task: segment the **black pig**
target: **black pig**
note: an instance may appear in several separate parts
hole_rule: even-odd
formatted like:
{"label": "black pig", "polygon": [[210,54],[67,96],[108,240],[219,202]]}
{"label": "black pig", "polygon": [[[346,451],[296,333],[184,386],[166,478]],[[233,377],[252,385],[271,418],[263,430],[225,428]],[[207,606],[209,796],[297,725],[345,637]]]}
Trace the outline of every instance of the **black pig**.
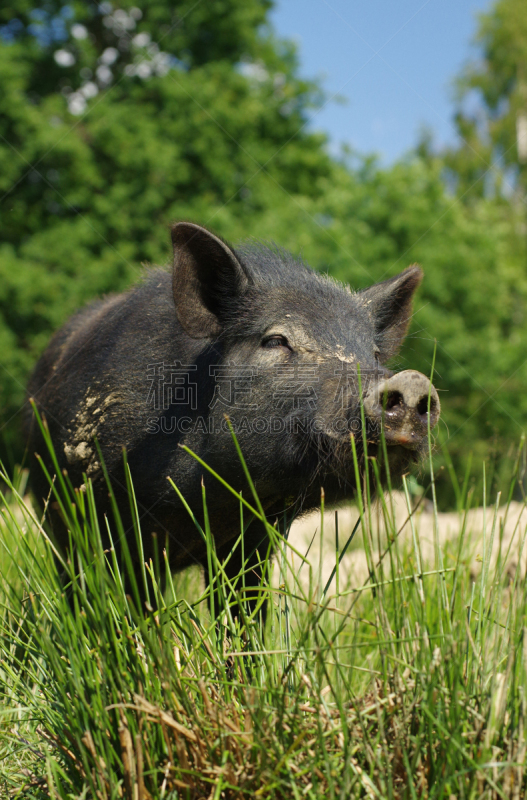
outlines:
{"label": "black pig", "polygon": [[[48,425],[59,463],[76,487],[92,478],[100,513],[113,517],[94,439],[98,440],[130,541],[134,542],[122,453],[126,449],[139,509],[146,558],[151,555],[151,534],[155,532],[161,545],[167,540],[170,563],[175,570],[207,559],[202,538],[166,477],[171,476],[200,522],[203,518],[201,483],[205,482],[211,528],[220,558],[229,554],[240,531],[240,502],[178,445],[185,444],[246,498],[252,500],[225,416],[230,419],[265,512],[272,523],[287,509],[289,520],[319,505],[322,486],[329,504],[351,498],[357,488],[349,433],[353,433],[362,467],[361,401],[365,412],[369,454],[377,454],[382,421],[387,442],[391,477],[402,474],[426,449],[428,426],[435,426],[441,409],[435,388],[423,374],[409,370],[394,375],[383,366],[397,351],[408,329],[413,295],[423,276],[420,268],[413,265],[397,276],[357,293],[316,273],[283,250],[255,245],[233,248],[202,227],[182,222],[173,227],[174,264],[172,275],[161,269],[150,270],[144,282],[123,294],[93,303],[73,317],[55,336],[37,365],[28,389]],[[250,565],[246,583],[259,582],[256,547],[262,552],[263,526],[253,522],[245,532],[244,549]],[[30,452],[38,452],[52,471],[35,419],[30,424]],[[46,499],[50,489],[41,469],[35,465],[31,476],[36,497]],[[49,513],[58,541],[67,544],[67,533],[52,503]],[[230,578],[237,575],[242,565],[239,547],[225,569]]]}

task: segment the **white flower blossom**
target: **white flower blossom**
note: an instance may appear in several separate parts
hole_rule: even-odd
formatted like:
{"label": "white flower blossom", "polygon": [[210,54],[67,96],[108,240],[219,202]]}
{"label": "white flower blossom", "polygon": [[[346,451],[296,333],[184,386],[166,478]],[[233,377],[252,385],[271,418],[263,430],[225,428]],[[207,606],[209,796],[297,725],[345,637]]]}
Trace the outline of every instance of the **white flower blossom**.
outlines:
{"label": "white flower blossom", "polygon": [[170,69],[171,65],[171,57],[169,53],[162,52],[155,56],[153,60],[154,69],[157,75],[162,77],[168,73]]}
{"label": "white flower blossom", "polygon": [[103,64],[98,67],[96,71],[96,76],[100,84],[104,85],[108,85],[112,81],[113,75],[112,71],[107,66]]}
{"label": "white flower blossom", "polygon": [[152,68],[150,63],[146,61],[141,61],[136,67],[135,72],[137,76],[141,78],[146,79],[150,77],[152,73]]}
{"label": "white flower blossom", "polygon": [[98,86],[92,81],[87,81],[79,90],[85,98],[88,99],[94,97],[98,94],[99,90]]}
{"label": "white flower blossom", "polygon": [[70,52],[64,49],[60,49],[54,52],[54,57],[55,61],[59,66],[64,67],[69,67],[75,64],[75,59],[74,55]]}
{"label": "white flower blossom", "polygon": [[103,52],[100,58],[101,63],[109,66],[115,62],[119,56],[119,51],[114,47],[107,47]]}
{"label": "white flower blossom", "polygon": [[81,92],[73,92],[68,98],[68,108],[71,114],[76,115],[81,115],[86,110],[87,106],[86,100]]}
{"label": "white flower blossom", "polygon": [[74,23],[71,28],[71,35],[76,39],[81,40],[86,39],[88,35],[88,31],[86,27],[79,23]]}
{"label": "white flower blossom", "polygon": [[138,47],[146,47],[150,42],[151,38],[149,32],[142,32],[135,35],[132,40],[132,44]]}

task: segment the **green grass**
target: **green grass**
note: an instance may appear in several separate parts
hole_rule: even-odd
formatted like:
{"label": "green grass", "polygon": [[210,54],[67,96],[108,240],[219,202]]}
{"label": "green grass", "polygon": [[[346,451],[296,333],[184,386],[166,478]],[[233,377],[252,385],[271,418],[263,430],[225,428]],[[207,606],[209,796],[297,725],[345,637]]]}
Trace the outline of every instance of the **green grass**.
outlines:
{"label": "green grass", "polygon": [[[368,486],[360,503],[361,522],[352,547],[360,541],[368,558],[369,577],[363,586],[354,585],[339,572],[324,586],[318,563],[311,565],[273,528],[276,552],[260,596],[271,604],[265,632],[259,614],[243,604],[243,574],[235,587],[229,583],[216,559],[211,532],[205,528],[210,570],[215,579],[214,613],[196,570],[177,575],[162,592],[151,563],[137,579],[149,588],[148,611],[138,613],[136,593],[126,594],[115,548],[102,549],[91,492],[69,494],[77,510],[70,513],[76,565],[64,564],[70,575],[69,600],[58,576],[52,546],[25,494],[27,474],[21,473],[3,477],[7,488],[0,499],[0,627],[0,791],[2,797],[79,799],[272,798],[524,798],[526,789],[527,593],[520,567],[511,575],[507,552],[491,561],[492,542],[502,541],[495,497],[489,498],[480,569],[474,574],[473,544],[467,532],[444,550],[436,535],[433,563],[422,561],[417,526],[411,540],[399,538],[389,497],[379,499],[384,533],[378,542]],[[239,503],[244,516],[261,513],[256,497]],[[518,529],[512,545],[520,565],[526,531]],[[500,497],[506,505],[520,484],[518,475]],[[464,491],[460,519],[476,499]],[[242,620],[232,616],[234,599],[242,597]],[[353,559],[356,548],[343,557]]]}

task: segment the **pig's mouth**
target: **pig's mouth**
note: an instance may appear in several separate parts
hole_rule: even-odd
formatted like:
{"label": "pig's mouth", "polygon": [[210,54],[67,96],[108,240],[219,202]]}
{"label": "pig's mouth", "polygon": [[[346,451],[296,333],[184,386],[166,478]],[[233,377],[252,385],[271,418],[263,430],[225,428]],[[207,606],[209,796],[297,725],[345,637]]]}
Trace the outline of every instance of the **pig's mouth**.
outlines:
{"label": "pig's mouth", "polygon": [[[418,464],[421,460],[426,451],[426,441],[409,441],[403,437],[399,439],[386,436],[386,451],[390,470],[394,470],[394,474],[403,471],[413,464]],[[369,442],[367,449],[369,457],[384,461],[384,449],[381,442]]]}

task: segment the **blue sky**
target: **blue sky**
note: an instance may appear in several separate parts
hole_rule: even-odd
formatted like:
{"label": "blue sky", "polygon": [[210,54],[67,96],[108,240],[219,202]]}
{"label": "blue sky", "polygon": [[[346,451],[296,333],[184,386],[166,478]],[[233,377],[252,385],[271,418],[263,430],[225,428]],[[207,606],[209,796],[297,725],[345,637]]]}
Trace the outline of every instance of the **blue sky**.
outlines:
{"label": "blue sky", "polygon": [[298,46],[302,76],[323,78],[323,87],[331,94],[337,93],[346,100],[345,104],[330,102],[313,118],[312,127],[329,133],[332,151],[337,152],[344,141],[363,153],[377,152],[385,164],[393,161],[414,145],[423,125],[432,130],[435,142],[440,145],[456,141],[452,121],[453,99],[452,80],[463,65],[478,52],[470,45],[476,30],[476,13],[490,9],[490,0],[348,0],[277,0],[271,18],[278,34],[294,40]]}

